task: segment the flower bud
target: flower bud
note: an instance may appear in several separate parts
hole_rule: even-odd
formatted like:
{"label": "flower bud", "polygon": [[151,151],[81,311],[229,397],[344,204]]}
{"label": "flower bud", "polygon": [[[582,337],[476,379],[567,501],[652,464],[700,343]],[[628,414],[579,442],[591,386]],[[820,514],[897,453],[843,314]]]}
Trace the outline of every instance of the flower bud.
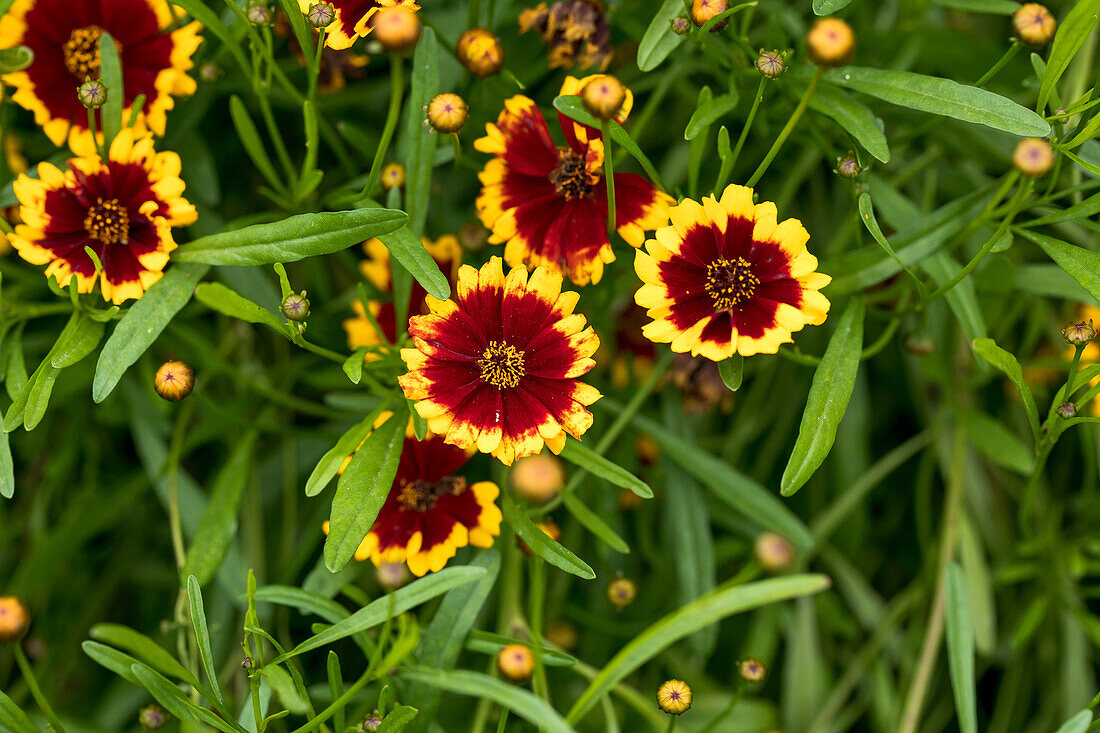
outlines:
{"label": "flower bud", "polygon": [[442,93],[435,96],[427,106],[427,120],[433,129],[444,134],[450,134],[459,132],[469,119],[469,108],[464,99],[455,93]]}
{"label": "flower bud", "polygon": [[761,683],[766,679],[767,673],[767,669],[760,661],[750,658],[739,662],[738,667],[738,672],[742,679],[752,684],[757,684]]}
{"label": "flower bud", "polygon": [[30,615],[20,600],[12,595],[5,597],[0,597],[0,644],[17,641],[25,634],[30,624]]}
{"label": "flower bud", "polygon": [[405,562],[383,562],[376,569],[376,578],[380,586],[388,590],[396,590],[406,584],[413,578]]}
{"label": "flower bud", "polygon": [[381,182],[384,188],[388,189],[393,188],[399,188],[405,185],[406,179],[406,169],[401,163],[389,163],[383,169],[381,175]]}
{"label": "flower bud", "polygon": [[164,710],[155,705],[150,705],[141,709],[139,713],[139,723],[141,727],[147,730],[156,730],[162,727],[167,721],[168,717]]}
{"label": "flower bud", "polygon": [[626,88],[615,77],[608,75],[598,75],[584,85],[581,91],[581,99],[586,109],[598,119],[602,121],[607,121],[617,116],[621,110],[626,99]]}
{"label": "flower bud", "polygon": [[576,648],[578,644],[579,640],[578,632],[574,626],[568,622],[564,621],[558,621],[548,626],[545,632],[544,637],[547,642],[568,652]]}
{"label": "flower bud", "polygon": [[670,20],[670,22],[673,32],[678,35],[683,36],[687,34],[691,27],[691,21],[685,16],[678,16]]}
{"label": "flower bud", "polygon": [[87,78],[77,89],[77,95],[80,102],[86,109],[97,109],[103,106],[108,100],[108,88],[106,84],[100,80]]}
{"label": "flower bud", "polygon": [[1061,333],[1066,341],[1073,346],[1083,346],[1095,339],[1096,333],[1091,320],[1087,324],[1084,321],[1072,323],[1062,329]]}
{"label": "flower bud", "polygon": [[394,53],[404,53],[413,48],[419,40],[422,28],[421,22],[416,12],[403,6],[380,8],[370,21],[374,38],[388,51]]}
{"label": "flower bud", "polygon": [[1057,25],[1055,18],[1045,6],[1037,3],[1026,3],[1018,8],[1012,15],[1012,25],[1017,39],[1022,43],[1039,48],[1050,42],[1054,35]]}
{"label": "flower bud", "polygon": [[315,2],[309,6],[306,17],[311,26],[317,29],[322,29],[328,27],[335,19],[336,12],[334,6],[328,2]]}
{"label": "flower bud", "polygon": [[474,28],[466,31],[461,35],[456,45],[456,54],[459,61],[467,71],[479,78],[484,78],[496,73],[502,68],[504,60],[504,50],[499,38],[489,31],[483,28]]}
{"label": "flower bud", "polygon": [[1077,409],[1075,404],[1071,402],[1064,402],[1056,410],[1058,415],[1065,419],[1073,418],[1077,413]]}
{"label": "flower bud", "polygon": [[291,321],[300,322],[305,321],[310,314],[310,302],[306,297],[306,291],[304,290],[299,294],[290,294],[283,300],[280,306],[280,310],[287,319]]}
{"label": "flower bud", "polygon": [[543,504],[555,498],[564,486],[565,474],[561,461],[552,455],[539,454],[517,459],[508,475],[514,492],[531,503]]}
{"label": "flower bud", "polygon": [[159,396],[168,401],[177,402],[188,396],[192,391],[194,384],[194,373],[188,365],[180,361],[170,361],[163,364],[156,373],[154,381],[155,389]]}
{"label": "flower bud", "polygon": [[[701,27],[713,18],[729,9],[729,0],[693,0],[691,8],[691,18],[696,26]],[[724,20],[712,26],[712,31],[718,31],[723,29],[727,23]]]}
{"label": "flower bud", "polygon": [[1023,138],[1017,145],[1013,153],[1013,164],[1022,174],[1032,177],[1040,177],[1046,174],[1053,167],[1055,160],[1054,150],[1046,140],[1039,138]]}
{"label": "flower bud", "polygon": [[757,560],[764,569],[773,573],[781,572],[791,567],[795,558],[795,549],[788,539],[781,535],[773,532],[763,532],[757,536],[754,545],[754,552]]}
{"label": "flower bud", "polygon": [[248,21],[254,25],[259,26],[266,26],[272,24],[274,17],[273,13],[264,0],[253,0],[245,10],[245,15]]}
{"label": "flower bud", "polygon": [[658,707],[664,712],[671,715],[679,715],[685,712],[691,707],[693,696],[690,686],[682,680],[674,679],[665,682],[658,688],[657,697]]}
{"label": "flower bud", "polygon": [[781,76],[787,69],[785,62],[785,55],[777,50],[767,51],[761,49],[757,58],[754,62],[754,66],[761,75],[769,79],[775,79]]}
{"label": "flower bud", "polygon": [[534,657],[532,651],[524,644],[513,643],[506,646],[498,653],[497,661],[498,669],[508,679],[514,682],[522,682],[529,679],[534,669]]}
{"label": "flower bud", "polygon": [[857,158],[853,153],[849,152],[847,155],[838,158],[835,172],[844,179],[854,179],[862,170]]}
{"label": "flower bud", "polygon": [[627,607],[635,600],[637,593],[637,585],[631,580],[624,577],[619,577],[614,580],[608,585],[607,592],[608,600],[617,608],[621,609]]}
{"label": "flower bud", "polygon": [[361,729],[365,732],[372,733],[380,728],[383,721],[383,717],[378,709],[375,709],[372,713],[365,717],[362,723]]}
{"label": "flower bud", "polygon": [[849,61],[855,49],[855,37],[851,28],[845,21],[835,18],[824,18],[817,21],[806,37],[806,44],[809,57],[818,65],[828,67],[843,65]]}
{"label": "flower bud", "polygon": [[200,66],[199,75],[202,80],[208,82],[212,82],[216,80],[220,74],[220,71],[217,65],[212,62],[205,62]]}

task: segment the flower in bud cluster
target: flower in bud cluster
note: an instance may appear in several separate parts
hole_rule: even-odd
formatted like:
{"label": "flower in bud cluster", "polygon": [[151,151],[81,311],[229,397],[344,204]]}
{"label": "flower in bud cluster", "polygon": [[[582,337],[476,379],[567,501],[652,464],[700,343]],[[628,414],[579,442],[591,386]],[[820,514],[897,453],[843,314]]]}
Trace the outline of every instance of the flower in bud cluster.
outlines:
{"label": "flower in bud cluster", "polygon": [[762,48],[757,58],[754,63],[754,66],[761,75],[769,79],[775,79],[781,76],[787,69],[785,62],[785,55],[777,50],[766,51]]}
{"label": "flower in bud cluster", "polygon": [[86,109],[97,109],[103,106],[106,102],[108,98],[108,87],[100,80],[96,79],[94,80],[86,77],[85,81],[77,88],[77,95],[80,102]]}
{"label": "flower in bud cluster", "polygon": [[504,60],[504,50],[499,38],[487,29],[481,28],[474,28],[466,31],[461,35],[456,45],[456,55],[459,61],[467,71],[479,78],[484,78],[496,73],[502,68]]}
{"label": "flower in bud cluster", "polygon": [[403,53],[413,48],[419,40],[422,29],[422,24],[416,11],[403,6],[381,8],[370,20],[374,38],[388,51],[394,53]]}
{"label": "flower in bud cluster", "polygon": [[287,319],[291,321],[300,322],[305,321],[310,314],[310,302],[306,297],[307,292],[303,290],[300,294],[290,294],[283,300],[280,306],[280,310]]}
{"label": "flower in bud cluster", "polygon": [[670,20],[671,27],[674,33],[682,36],[687,34],[691,27],[691,21],[685,16],[678,16]]}
{"label": "flower in bud cluster", "polygon": [[637,586],[631,579],[620,577],[614,580],[608,585],[607,592],[608,600],[617,608],[622,609],[629,605],[635,600],[637,593]]}
{"label": "flower in bud cluster", "polygon": [[271,25],[275,16],[264,0],[254,0],[246,9],[245,14],[248,21],[254,25],[259,26]]}
{"label": "flower in bud cluster", "polygon": [[406,181],[406,169],[401,163],[389,163],[383,169],[381,176],[381,182],[384,188],[388,189],[403,187]]}
{"label": "flower in bud cluster", "polygon": [[177,402],[188,396],[192,391],[194,384],[194,372],[186,363],[179,361],[170,361],[163,364],[156,373],[154,381],[155,389],[159,396],[168,401]]}
{"label": "flower in bud cluster", "polygon": [[1050,42],[1054,35],[1057,24],[1055,18],[1045,6],[1037,3],[1026,3],[1015,10],[1012,16],[1013,29],[1019,41],[1030,46],[1040,47]]}
{"label": "flower in bud cluster", "polygon": [[750,658],[739,662],[738,667],[738,672],[744,681],[754,684],[762,683],[766,678],[767,674],[767,669],[760,661]]}
{"label": "flower in bud cluster", "polygon": [[591,79],[581,90],[581,98],[585,108],[599,120],[606,121],[616,117],[622,109],[626,100],[627,90],[615,77],[608,75],[598,75]]}
{"label": "flower in bud cluster", "polygon": [[461,96],[453,93],[440,93],[433,98],[426,107],[427,117],[427,122],[434,130],[444,134],[450,134],[459,132],[469,119],[469,109],[467,104]]}
{"label": "flower in bud cluster", "polygon": [[855,49],[855,38],[854,33],[850,26],[842,20],[835,18],[824,18],[817,21],[806,36],[806,44],[809,57],[818,65],[828,67],[843,65],[849,61]]}
{"label": "flower in bud cluster", "polygon": [[310,5],[306,15],[306,17],[311,26],[317,29],[322,29],[328,27],[335,19],[335,8],[330,2],[317,2]]}
{"label": "flower in bud cluster", "polygon": [[756,538],[754,545],[754,552],[757,560],[764,569],[773,573],[781,572],[791,567],[795,558],[795,549],[789,540],[781,535],[773,532],[762,532]]}
{"label": "flower in bud cluster", "polygon": [[372,713],[365,717],[361,725],[361,730],[367,733],[372,733],[380,728],[383,722],[383,718],[379,710],[375,709]]}
{"label": "flower in bud cluster", "polygon": [[517,459],[509,473],[509,478],[514,492],[531,503],[543,504],[557,497],[564,485],[565,473],[561,461],[554,456],[543,453]]}
{"label": "flower in bud cluster", "polygon": [[150,705],[141,709],[139,713],[139,722],[142,728],[149,730],[156,730],[162,727],[167,721],[168,717],[164,710],[155,705]]}
{"label": "flower in bud cluster", "polygon": [[658,706],[663,712],[672,715],[679,715],[685,712],[691,707],[693,696],[690,686],[682,680],[674,679],[665,682],[659,687],[656,695]]}
{"label": "flower in bud cluster", "polygon": [[1064,402],[1056,410],[1058,415],[1063,418],[1068,419],[1074,417],[1077,413],[1077,409],[1075,404],[1071,402]]}
{"label": "flower in bud cluster", "polygon": [[838,157],[835,172],[842,177],[848,179],[854,179],[862,170],[857,158],[853,153],[849,152],[848,154],[842,157]]}
{"label": "flower in bud cluster", "polygon": [[1083,346],[1095,339],[1096,333],[1091,320],[1087,323],[1083,321],[1070,324],[1061,331],[1064,338],[1068,343],[1074,346]]}
{"label": "flower in bud cluster", "polygon": [[25,634],[30,624],[30,615],[20,600],[12,595],[5,597],[0,597],[0,644],[18,640]]}
{"label": "flower in bud cluster", "polygon": [[1041,138],[1024,138],[1017,145],[1013,153],[1013,165],[1023,174],[1032,177],[1040,177],[1046,174],[1053,167],[1055,160],[1053,147],[1045,140]]}
{"label": "flower in bud cluster", "polygon": [[[729,0],[693,0],[691,8],[691,18],[696,26],[701,27],[713,18],[729,9]],[[713,26],[711,30],[716,31],[722,30],[726,26],[726,21],[721,21]]]}
{"label": "flower in bud cluster", "polygon": [[534,669],[534,657],[532,651],[524,644],[513,643],[502,648],[498,654],[497,661],[498,669],[508,679],[514,682],[522,682],[529,679]]}

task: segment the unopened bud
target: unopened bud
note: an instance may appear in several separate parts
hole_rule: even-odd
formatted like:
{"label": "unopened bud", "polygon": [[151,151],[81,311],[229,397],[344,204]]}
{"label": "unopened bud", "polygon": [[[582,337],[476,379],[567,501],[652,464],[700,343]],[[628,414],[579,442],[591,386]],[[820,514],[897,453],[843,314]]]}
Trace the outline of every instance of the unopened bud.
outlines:
{"label": "unopened bud", "polygon": [[1017,145],[1013,153],[1013,163],[1017,170],[1029,177],[1041,177],[1051,170],[1055,161],[1054,150],[1050,143],[1041,138],[1024,138]]}
{"label": "unopened bud", "polygon": [[306,291],[303,290],[300,294],[290,294],[283,300],[280,306],[280,310],[287,319],[291,321],[300,322],[305,321],[310,314],[310,302],[306,297]]}
{"label": "unopened bud", "polygon": [[368,733],[372,733],[380,728],[383,722],[383,718],[379,710],[375,709],[372,713],[365,717],[362,723],[362,730]]}
{"label": "unopened bud", "polygon": [[456,45],[456,55],[459,61],[470,73],[479,78],[484,78],[496,73],[502,68],[504,60],[504,50],[499,38],[487,29],[481,28],[474,28],[466,31],[461,35]]}
{"label": "unopened bud", "polygon": [[435,96],[427,106],[427,120],[433,129],[444,134],[450,134],[459,132],[469,119],[469,109],[467,104],[461,96],[453,93],[442,93]]}
{"label": "unopened bud", "polygon": [[806,37],[806,44],[809,57],[818,65],[828,67],[843,65],[851,58],[855,48],[855,36],[850,26],[842,20],[835,18],[824,18],[817,21]]}
{"label": "unopened bud", "polygon": [[404,562],[383,562],[376,569],[376,578],[380,586],[387,590],[395,590],[407,584],[412,578],[412,576]]}
{"label": "unopened bud", "polygon": [[168,401],[177,402],[188,396],[192,391],[194,384],[194,372],[186,363],[179,361],[170,361],[163,364],[156,373],[154,381],[155,389],[159,396]]}
{"label": "unopened bud", "polygon": [[401,163],[389,163],[383,169],[381,176],[381,182],[384,188],[388,189],[403,187],[406,181],[406,169]]}
{"label": "unopened bud", "polygon": [[614,580],[608,585],[607,592],[608,600],[617,608],[621,609],[630,605],[635,599],[637,595],[637,585],[631,580],[624,577],[619,577]]}
{"label": "unopened bud", "polygon": [[77,95],[80,102],[86,109],[97,109],[103,106],[108,100],[108,87],[101,80],[86,78],[84,82],[77,88]]}
{"label": "unopened bud", "polygon": [[785,62],[785,55],[777,50],[767,51],[761,49],[759,54],[754,63],[754,66],[761,75],[769,79],[775,79],[781,76],[787,69]]}
{"label": "unopened bud", "polygon": [[1054,36],[1057,25],[1055,18],[1045,6],[1037,3],[1026,3],[1015,10],[1012,16],[1012,25],[1017,39],[1024,44],[1036,47],[1045,46]]}
{"label": "unopened bud", "polygon": [[509,479],[516,494],[531,502],[541,504],[556,498],[564,485],[565,472],[560,460],[552,455],[539,454],[518,459],[509,473]]}
{"label": "unopened bud", "polygon": [[767,669],[760,661],[750,658],[739,662],[738,667],[739,675],[747,682],[754,684],[762,683],[766,679],[767,673]]}
{"label": "unopened bud", "polygon": [[[713,18],[729,9],[729,0],[693,0],[691,8],[691,18],[695,25],[701,27]],[[714,31],[722,30],[725,25],[725,21],[721,21],[711,28]]]}
{"label": "unopened bud", "polygon": [[141,709],[139,713],[139,723],[142,728],[149,730],[156,730],[162,727],[167,721],[168,717],[164,710],[155,705],[150,705]]}
{"label": "unopened bud", "polygon": [[1083,346],[1095,339],[1096,333],[1091,320],[1087,323],[1085,321],[1072,323],[1062,329],[1062,334],[1065,340],[1070,344],[1076,346]]}
{"label": "unopened bud", "polygon": [[25,607],[19,599],[13,596],[0,597],[0,644],[19,640],[26,632],[30,624],[30,616]]}
{"label": "unopened bud", "polygon": [[534,657],[532,651],[524,644],[513,643],[506,646],[498,653],[497,661],[498,669],[508,679],[514,682],[522,682],[529,679],[534,669]]}
{"label": "unopened bud", "polygon": [[795,550],[790,541],[782,535],[772,532],[763,532],[757,536],[754,545],[754,552],[757,560],[764,569],[773,573],[781,572],[790,568],[795,558]]}
{"label": "unopened bud", "polygon": [[657,692],[657,699],[658,707],[664,712],[671,715],[679,715],[690,709],[693,699],[692,689],[686,682],[676,679],[672,679],[661,684]]}
{"label": "unopened bud", "polygon": [[548,626],[545,632],[544,637],[546,641],[566,651],[571,651],[577,647],[579,640],[578,632],[574,626],[568,622],[564,621],[558,621]]}
{"label": "unopened bud", "polygon": [[608,75],[598,75],[585,84],[581,92],[581,98],[585,108],[599,120],[606,121],[616,117],[620,112],[626,100],[626,88],[615,77]]}
{"label": "unopened bud", "polygon": [[1058,415],[1063,418],[1068,419],[1074,417],[1077,413],[1077,409],[1075,404],[1071,402],[1064,402],[1056,410]]}
{"label": "unopened bud", "polygon": [[380,8],[370,21],[373,32],[373,37],[388,51],[394,53],[403,53],[408,51],[416,45],[421,35],[422,25],[417,13],[403,6]]}
{"label": "unopened bud", "polygon": [[255,26],[265,26],[269,25],[273,22],[274,14],[267,4],[261,0],[257,0],[248,6],[245,12],[246,19]]}
{"label": "unopened bud", "polygon": [[674,33],[681,36],[686,35],[689,31],[691,27],[691,21],[685,16],[678,16],[670,20],[671,27]]}
{"label": "unopened bud", "polygon": [[204,81],[211,82],[216,80],[220,74],[220,71],[217,65],[211,62],[205,62],[200,67],[199,72],[200,78]]}
{"label": "unopened bud", "polygon": [[328,2],[317,2],[310,5],[306,17],[311,26],[315,28],[320,29],[328,27],[335,19],[336,12],[334,6]]}
{"label": "unopened bud", "polygon": [[853,153],[849,152],[847,155],[838,158],[835,172],[843,178],[850,179],[855,178],[862,170],[857,158]]}

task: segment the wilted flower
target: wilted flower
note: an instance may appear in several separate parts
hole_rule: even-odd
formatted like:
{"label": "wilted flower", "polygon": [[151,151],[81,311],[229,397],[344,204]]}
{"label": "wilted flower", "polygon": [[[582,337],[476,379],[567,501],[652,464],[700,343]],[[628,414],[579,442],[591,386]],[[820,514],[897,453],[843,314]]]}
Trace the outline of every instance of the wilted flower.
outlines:
{"label": "wilted flower", "polygon": [[487,29],[481,28],[475,28],[466,31],[461,35],[456,45],[456,55],[459,61],[470,73],[479,78],[485,78],[498,72],[504,64],[504,50],[499,38]]}
{"label": "wilted flower", "polygon": [[775,79],[780,77],[786,70],[785,55],[777,50],[767,51],[761,49],[759,54],[754,62],[754,66],[761,75],[770,79]]}
{"label": "wilted flower", "polygon": [[453,93],[442,93],[435,96],[427,106],[427,121],[435,131],[445,134],[457,133],[463,128],[469,117],[468,105],[462,97]]}
{"label": "wilted flower", "polygon": [[1055,18],[1044,5],[1037,3],[1026,3],[1017,8],[1012,16],[1013,29],[1018,40],[1025,44],[1036,47],[1044,46],[1054,37],[1057,25]]}
{"label": "wilted flower", "polygon": [[630,605],[635,599],[637,595],[637,586],[630,578],[618,577],[609,584],[607,590],[607,595],[609,602],[617,608],[621,609]]}
{"label": "wilted flower", "polygon": [[1024,138],[1016,145],[1013,155],[1013,165],[1023,174],[1032,177],[1040,177],[1046,174],[1053,167],[1055,160],[1054,148],[1047,141],[1041,138]]}
{"label": "wilted flower", "polygon": [[615,77],[608,75],[598,75],[589,79],[586,84],[582,87],[580,96],[585,107],[593,116],[602,121],[611,120],[619,115],[626,100],[626,89]]}
{"label": "wilted flower", "polygon": [[0,597],[0,643],[6,643],[18,640],[25,634],[30,624],[30,616],[25,607],[19,599],[13,596]]}
{"label": "wilted flower", "polygon": [[549,46],[549,64],[551,68],[570,68],[576,65],[583,69],[594,67],[604,70],[611,60],[612,53],[609,43],[609,28],[603,8],[596,0],[562,0],[549,6],[544,2],[535,7],[522,11],[518,19],[521,32],[536,30],[541,36],[543,43]]}
{"label": "wilted flower", "polygon": [[159,396],[168,401],[177,402],[188,396],[192,391],[194,384],[194,372],[186,363],[179,361],[170,361],[165,363],[157,370],[154,381],[155,388]]}
{"label": "wilted flower", "polygon": [[498,669],[508,679],[514,682],[522,682],[529,679],[534,670],[534,656],[530,648],[523,644],[513,643],[505,646],[498,654],[497,661]]}
{"label": "wilted flower", "polygon": [[664,712],[673,715],[679,715],[687,711],[691,706],[693,698],[692,690],[686,682],[676,679],[665,681],[657,690],[657,700],[659,708]]}
{"label": "wilted flower", "polygon": [[855,36],[850,26],[842,20],[830,17],[821,19],[816,22],[806,37],[806,46],[810,57],[816,64],[827,67],[843,65],[849,61],[855,49]]}

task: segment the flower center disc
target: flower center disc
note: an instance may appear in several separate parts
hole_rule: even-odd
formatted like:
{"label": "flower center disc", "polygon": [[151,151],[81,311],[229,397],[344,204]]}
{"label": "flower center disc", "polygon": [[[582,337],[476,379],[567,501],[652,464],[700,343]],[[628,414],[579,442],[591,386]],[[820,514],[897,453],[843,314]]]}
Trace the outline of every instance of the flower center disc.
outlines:
{"label": "flower center disc", "polygon": [[62,47],[65,67],[71,73],[81,82],[86,78],[98,79],[100,74],[100,57],[98,43],[104,29],[96,25],[91,25],[73,30],[68,40]]}
{"label": "flower center disc", "polygon": [[750,263],[743,258],[739,257],[733,261],[718,259],[708,265],[705,288],[717,311],[729,311],[741,303],[751,298],[760,282],[759,278],[752,272]]}
{"label": "flower center disc", "polygon": [[432,509],[440,497],[447,495],[458,495],[463,493],[467,486],[465,478],[460,476],[448,476],[434,483],[422,480],[417,480],[406,484],[400,489],[399,500],[404,507],[410,510],[423,513]]}
{"label": "flower center disc", "polygon": [[559,164],[550,174],[549,179],[555,186],[557,193],[563,195],[568,200],[581,197],[590,193],[592,187],[583,157],[572,150],[559,150]]}
{"label": "flower center disc", "polygon": [[106,244],[128,243],[130,223],[128,211],[117,199],[106,200],[98,197],[96,205],[89,210],[83,222],[84,228],[90,236]]}
{"label": "flower center disc", "polygon": [[524,352],[516,350],[514,347],[498,341],[491,341],[477,363],[481,370],[481,379],[489,384],[500,389],[517,387],[525,373]]}

